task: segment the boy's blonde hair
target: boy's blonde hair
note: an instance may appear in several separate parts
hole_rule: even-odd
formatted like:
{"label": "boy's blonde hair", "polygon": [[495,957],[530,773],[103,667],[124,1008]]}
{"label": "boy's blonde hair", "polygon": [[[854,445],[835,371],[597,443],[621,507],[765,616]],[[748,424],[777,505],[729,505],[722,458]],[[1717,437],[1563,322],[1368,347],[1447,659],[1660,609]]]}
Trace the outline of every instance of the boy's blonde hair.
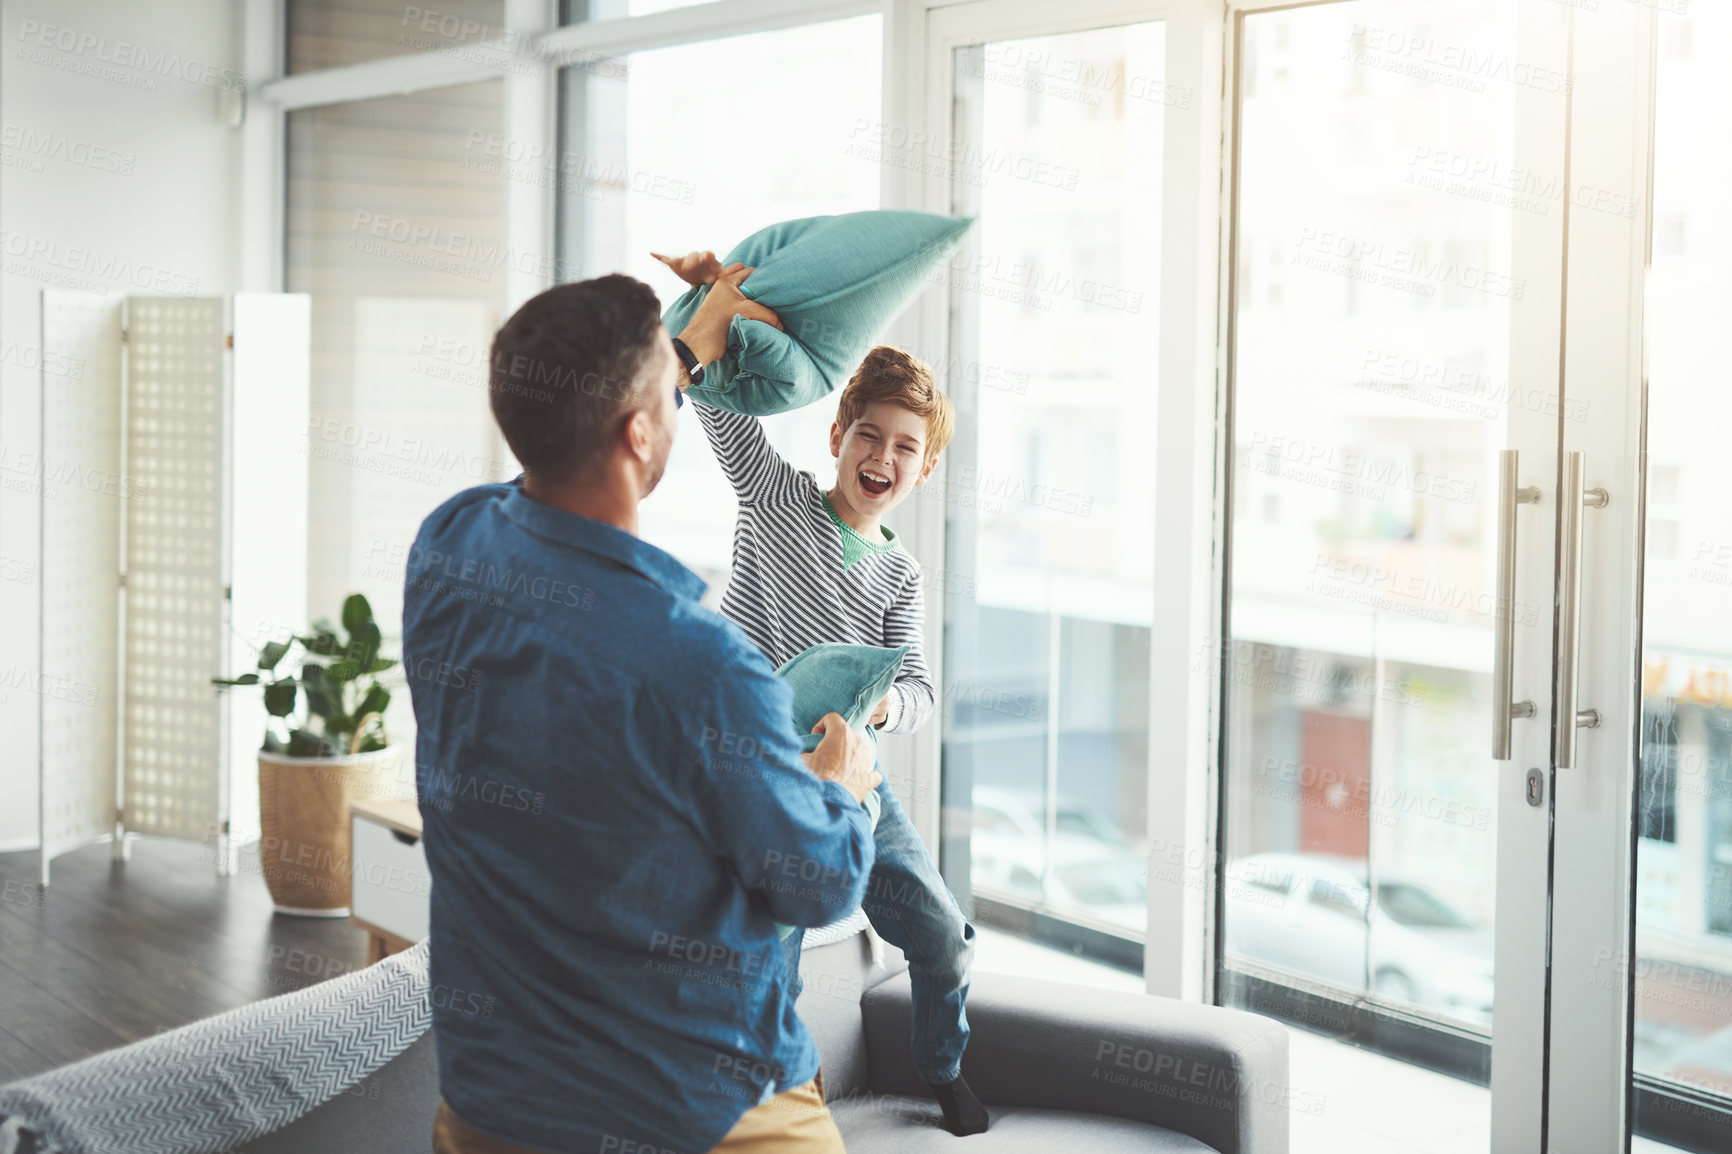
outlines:
{"label": "boy's blonde hair", "polygon": [[930,368],[918,358],[902,350],[888,346],[878,346],[869,351],[841,394],[836,421],[844,435],[872,403],[883,401],[896,404],[922,417],[926,425],[926,438],[922,468],[931,463],[948,444],[954,433],[955,417],[952,403],[938,388]]}

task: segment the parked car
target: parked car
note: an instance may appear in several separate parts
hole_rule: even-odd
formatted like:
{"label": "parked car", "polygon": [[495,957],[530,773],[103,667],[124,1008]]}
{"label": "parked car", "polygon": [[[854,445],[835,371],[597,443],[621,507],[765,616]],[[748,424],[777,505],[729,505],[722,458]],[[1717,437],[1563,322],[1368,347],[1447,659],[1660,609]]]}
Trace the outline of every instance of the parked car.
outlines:
{"label": "parked car", "polygon": [[1055,830],[1049,844],[1037,799],[994,787],[975,787],[971,838],[973,887],[985,896],[1007,897],[1059,913],[1081,913],[1141,935],[1146,927],[1147,864],[1108,821],[1082,807],[1061,803],[1055,815]]}
{"label": "parked car", "polygon": [[1225,948],[1229,961],[1238,960],[1307,977],[1355,994],[1368,992],[1388,1002],[1426,1009],[1469,1025],[1491,1025],[1494,956],[1490,932],[1469,922],[1419,882],[1399,875],[1378,876],[1376,901],[1370,897],[1365,861],[1323,855],[1268,853],[1249,856],[1229,864],[1226,877]]}

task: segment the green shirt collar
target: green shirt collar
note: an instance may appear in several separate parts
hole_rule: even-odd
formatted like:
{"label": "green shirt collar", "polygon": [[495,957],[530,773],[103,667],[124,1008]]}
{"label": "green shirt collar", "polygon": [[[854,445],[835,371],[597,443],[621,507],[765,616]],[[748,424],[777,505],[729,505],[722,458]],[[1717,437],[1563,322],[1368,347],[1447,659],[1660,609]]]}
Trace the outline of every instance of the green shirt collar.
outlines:
{"label": "green shirt collar", "polygon": [[845,571],[864,556],[875,553],[886,553],[895,549],[899,543],[895,533],[887,527],[880,525],[883,540],[875,542],[841,519],[829,500],[828,493],[820,493],[825,510],[840,531],[843,548],[843,566]]}

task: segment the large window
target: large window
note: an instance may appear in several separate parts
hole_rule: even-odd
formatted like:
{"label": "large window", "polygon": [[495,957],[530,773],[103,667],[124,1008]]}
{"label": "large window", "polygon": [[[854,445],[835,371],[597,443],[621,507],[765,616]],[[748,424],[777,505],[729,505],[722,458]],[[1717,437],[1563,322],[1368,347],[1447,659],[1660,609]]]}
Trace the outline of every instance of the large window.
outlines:
{"label": "large window", "polygon": [[[1147,938],[1152,985],[1294,1020],[1297,1070],[1332,1052],[1356,1080],[1366,1059],[1318,1033],[1486,1082],[1495,1045],[1506,1102],[1550,1102],[1549,1128],[1620,1101],[1591,1063],[1623,1047],[1627,991],[1636,1114],[1651,1129],[1722,1126],[1732,1058],[1732,743],[1732,525],[1718,500],[1715,405],[1727,245],[1719,149],[1728,4],[1390,0],[1185,2],[1182,19],[1118,26],[1113,5],[936,0],[895,11],[909,59],[884,60],[885,15],[838,17],[828,1],[563,0],[560,27],[506,32],[503,0],[467,0],[431,7],[289,2],[289,72],[254,108],[288,107],[288,285],[315,297],[311,602],[321,613],[358,587],[395,618],[405,550],[420,518],[450,491],[516,472],[486,413],[486,347],[502,315],[540,286],[623,270],[670,299],[686,290],[649,252],[718,251],[777,220],[892,205],[968,213],[979,222],[898,331],[936,368],[960,416],[943,472],[897,515],[927,572],[929,637],[941,633],[941,717],[917,738],[886,743],[886,775],[911,781],[920,829],[942,825],[944,875],[979,923],[1053,939],[1134,969]],[[1554,595],[1562,453],[1582,450],[1612,498],[1586,520],[1590,571],[1638,556],[1632,509],[1644,510],[1642,582],[1590,572],[1579,658],[1602,722],[1574,765],[1547,771],[1543,738],[1569,681],[1535,675],[1561,649]],[[736,507],[689,406],[661,489],[642,507],[642,533],[703,574],[721,596]],[[1541,506],[1518,511],[1516,596],[1499,596],[1499,454],[1515,450]],[[827,483],[833,401],[764,422],[778,449]],[[1484,1097],[1429,1096],[1463,1145],[1485,1147]],[[1612,156],[1655,75],[1653,162]],[[1491,761],[1485,723],[1525,695],[1542,703],[1515,721],[1515,761]],[[1639,700],[1627,798],[1603,753]],[[1639,651],[1640,692],[1605,692],[1604,671]],[[1626,333],[1646,333],[1641,365],[1612,390]],[[1518,697],[1492,705],[1500,654],[1513,654]],[[1615,281],[1632,273],[1643,324],[1623,324]],[[1604,611],[1642,590],[1640,634]],[[1606,929],[1610,894],[1630,898],[1636,923]],[[1296,1116],[1295,1147],[1341,1148],[1309,1124]],[[1651,220],[1646,267],[1619,233]],[[1397,1096],[1353,1090],[1412,1129]],[[1501,608],[1519,643],[1493,646]],[[1614,875],[1633,859],[1634,894]]]}
{"label": "large window", "polygon": [[[446,497],[473,485],[508,479],[517,472],[489,415],[486,381],[487,350],[499,321],[506,271],[513,261],[546,259],[507,251],[502,240],[502,177],[477,143],[499,133],[501,82],[487,82],[292,112],[288,121],[287,288],[312,297],[311,417],[304,434],[309,470],[309,612],[335,619],[348,592],[365,592],[388,633],[400,622],[405,561],[421,520]],[[397,741],[412,741],[413,721],[407,693],[398,693],[386,721]]]}
{"label": "large window", "polygon": [[[947,558],[929,587],[943,593],[946,629],[943,748],[946,812],[971,813],[967,859],[943,863],[953,891],[972,894],[977,919],[1025,926],[1029,917],[1091,928],[1096,949],[1133,967],[1146,921],[1146,815],[1150,622],[1153,605],[1153,463],[1148,440],[1154,413],[1164,88],[1164,26],[1156,23],[964,46],[954,56],[954,139],[937,162],[951,164],[953,210],[977,216],[979,222],[941,275],[951,298],[951,357],[944,369],[960,421],[945,481],[919,491],[947,516]],[[910,141],[913,162],[936,162]]]}
{"label": "large window", "polygon": [[[559,192],[561,249],[572,280],[622,270],[651,284],[666,305],[687,288],[649,254],[710,249],[720,257],[756,229],[787,219],[871,209],[879,204],[880,167],[854,149],[861,125],[876,122],[880,108],[881,17],[870,16],[632,54],[617,61],[566,69],[563,80],[565,137],[555,171]],[[729,563],[735,507],[734,493],[716,465],[693,406],[686,406],[665,476],[641,510],[641,533],[705,575],[719,600]],[[833,399],[765,421],[771,439],[785,456],[826,483],[835,476],[825,437],[835,412]]]}

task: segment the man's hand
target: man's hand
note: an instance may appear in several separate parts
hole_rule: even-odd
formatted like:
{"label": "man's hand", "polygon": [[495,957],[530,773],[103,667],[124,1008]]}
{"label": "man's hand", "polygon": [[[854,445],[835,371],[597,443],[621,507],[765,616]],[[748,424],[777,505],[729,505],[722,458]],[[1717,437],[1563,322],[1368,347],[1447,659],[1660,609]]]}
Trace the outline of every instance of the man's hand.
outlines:
{"label": "man's hand", "polygon": [[754,271],[751,267],[736,265],[720,272],[705,299],[679,336],[701,363],[708,364],[718,359],[726,352],[728,331],[732,318],[737,315],[764,322],[781,330],[782,324],[774,311],[744,296],[739,286]]}
{"label": "man's hand", "polygon": [[880,726],[888,719],[888,695],[875,707],[868,724],[875,727]]}
{"label": "man's hand", "polygon": [[743,261],[724,267],[712,251],[701,251],[693,251],[682,257],[675,257],[653,252],[649,255],[661,262],[688,284],[695,286],[714,283],[723,272],[733,272],[744,267]]}
{"label": "man's hand", "polygon": [[824,734],[816,750],[801,755],[804,762],[820,779],[836,781],[859,802],[882,781],[882,775],[873,768],[874,754],[872,744],[862,733],[849,727],[838,713],[833,712],[823,716],[811,732]]}

